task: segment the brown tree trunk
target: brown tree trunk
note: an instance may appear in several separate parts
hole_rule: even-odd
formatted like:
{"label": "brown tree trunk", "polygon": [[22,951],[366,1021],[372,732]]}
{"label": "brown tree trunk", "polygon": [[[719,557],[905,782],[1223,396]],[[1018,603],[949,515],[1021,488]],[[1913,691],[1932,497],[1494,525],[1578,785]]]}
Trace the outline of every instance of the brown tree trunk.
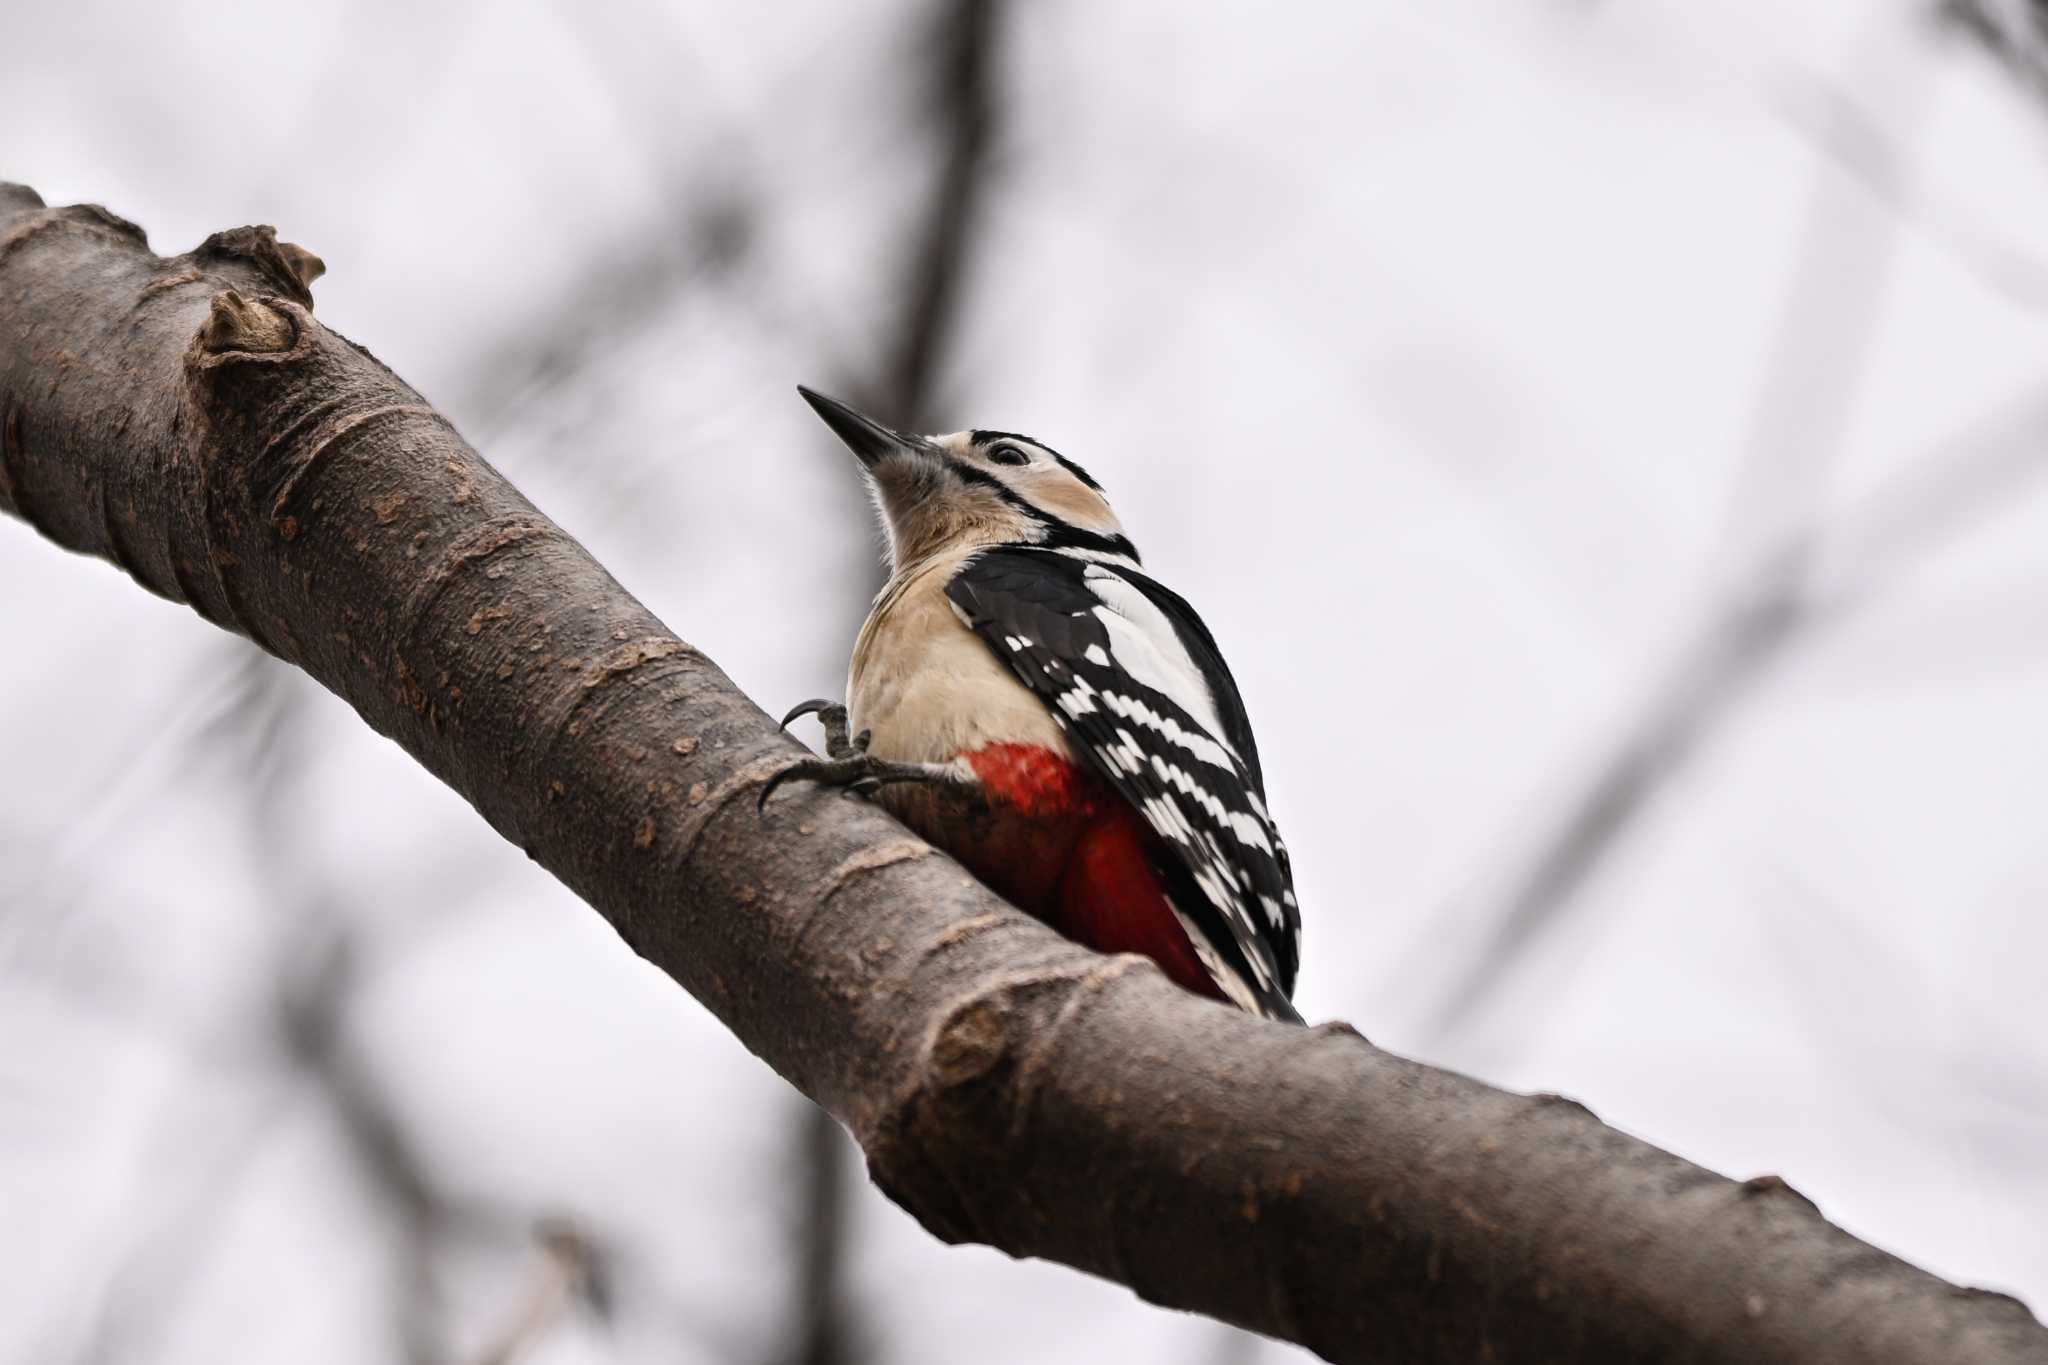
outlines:
{"label": "brown tree trunk", "polygon": [[0,507],[305,669],[469,800],[505,837],[549,868],[783,1075],[852,1129],[879,1184],[938,1236],[1060,1261],[1126,1283],[1143,1297],[1302,1343],[1333,1360],[2048,1362],[2048,1335],[2014,1299],[1951,1286],[1846,1235],[1773,1176],[1735,1183],[1605,1127],[1575,1102],[1510,1094],[1377,1051],[1343,1024],[1303,1030],[1262,1023],[1175,989],[1148,962],[1090,954],[1014,911],[872,807],[797,788],[757,814],[758,785],[799,751],[708,659],[670,633],[371,355],[315,322],[307,286],[319,263],[260,227],[219,234],[185,257],[156,258],[136,228],[96,207],[49,210],[27,189],[0,185]]}

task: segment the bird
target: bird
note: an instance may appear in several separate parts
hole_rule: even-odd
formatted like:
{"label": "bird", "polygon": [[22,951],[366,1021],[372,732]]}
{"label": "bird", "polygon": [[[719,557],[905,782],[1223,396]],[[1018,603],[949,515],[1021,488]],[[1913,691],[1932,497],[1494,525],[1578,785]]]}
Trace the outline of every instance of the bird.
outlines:
{"label": "bird", "polygon": [[1072,939],[1098,951],[1148,956],[1180,987],[1272,1021],[1303,1022],[1292,1001],[1299,960],[1300,918],[1289,855],[1267,807],[1260,758],[1239,690],[1207,626],[1183,598],[1147,574],[1098,481],[1041,440],[985,428],[929,437],[894,431],[844,403],[800,385],[797,390],[858,460],[886,535],[889,574],[854,642],[844,704],[820,697],[798,704],[781,723],[816,714],[825,730],[826,752],[777,771],[761,788],[759,809],[784,781],[805,779],[870,797],[1005,898]]}

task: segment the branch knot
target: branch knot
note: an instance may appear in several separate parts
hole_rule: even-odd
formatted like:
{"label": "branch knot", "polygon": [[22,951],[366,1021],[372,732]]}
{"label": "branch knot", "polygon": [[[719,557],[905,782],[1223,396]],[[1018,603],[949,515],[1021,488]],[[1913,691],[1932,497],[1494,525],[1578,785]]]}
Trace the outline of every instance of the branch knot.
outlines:
{"label": "branch knot", "polygon": [[200,331],[199,340],[203,349],[214,354],[242,353],[267,354],[288,351],[296,344],[299,334],[295,322],[287,315],[270,307],[261,300],[246,300],[231,288],[214,296],[209,314]]}

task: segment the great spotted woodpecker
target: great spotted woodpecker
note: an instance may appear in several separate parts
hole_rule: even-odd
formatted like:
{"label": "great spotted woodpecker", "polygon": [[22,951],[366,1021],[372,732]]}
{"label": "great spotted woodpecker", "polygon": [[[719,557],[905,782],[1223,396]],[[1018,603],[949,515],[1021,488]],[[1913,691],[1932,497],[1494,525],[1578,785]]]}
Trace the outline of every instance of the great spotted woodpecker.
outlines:
{"label": "great spotted woodpecker", "polygon": [[782,722],[817,713],[827,727],[828,757],[796,763],[765,784],[760,804],[789,777],[837,784],[868,794],[1011,901],[1077,941],[1102,951],[1146,954],[1181,986],[1274,1020],[1301,1021],[1290,1001],[1298,965],[1299,918],[1288,855],[1265,805],[1259,757],[1238,691],[1210,633],[1187,602],[1146,574],[1097,483],[1081,467],[1039,442],[1010,433],[978,429],[934,438],[896,433],[832,398],[798,389],[860,461],[887,530],[891,575],[854,643],[846,704],[806,701]]}

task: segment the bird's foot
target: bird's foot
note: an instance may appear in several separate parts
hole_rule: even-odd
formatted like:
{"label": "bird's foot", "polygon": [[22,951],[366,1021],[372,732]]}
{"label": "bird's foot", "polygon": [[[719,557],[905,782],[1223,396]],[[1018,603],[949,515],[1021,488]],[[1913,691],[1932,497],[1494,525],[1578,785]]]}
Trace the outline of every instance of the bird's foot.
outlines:
{"label": "bird's foot", "polygon": [[871,736],[867,730],[850,737],[845,706],[818,698],[793,708],[781,723],[785,726],[804,715],[817,715],[826,732],[827,757],[802,759],[774,774],[762,787],[756,807],[762,810],[777,787],[792,779],[839,787],[850,795],[870,795],[885,786],[910,783],[925,785],[950,794],[979,799],[979,783],[973,776],[947,764],[888,761],[867,752]]}
{"label": "bird's foot", "polygon": [[815,698],[799,704],[788,712],[779,724],[784,730],[796,720],[807,715],[816,715],[825,731],[827,757],[834,759],[844,759],[866,751],[869,735],[864,731],[858,738],[849,738],[848,710],[843,704],[820,698]]}

